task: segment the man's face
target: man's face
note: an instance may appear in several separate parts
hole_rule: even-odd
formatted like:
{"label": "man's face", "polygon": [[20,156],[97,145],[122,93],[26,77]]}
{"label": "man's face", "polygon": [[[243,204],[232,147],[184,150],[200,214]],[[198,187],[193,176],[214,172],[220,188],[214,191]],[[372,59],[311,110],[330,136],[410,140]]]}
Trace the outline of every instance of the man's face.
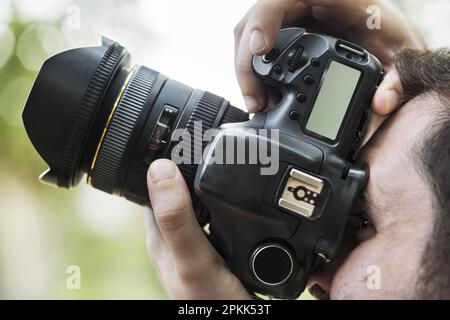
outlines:
{"label": "man's face", "polygon": [[433,220],[432,200],[433,195],[427,182],[420,172],[419,158],[414,152],[432,127],[433,117],[430,111],[438,102],[433,96],[427,96],[412,100],[406,104],[395,114],[386,121],[364,147],[358,160],[367,163],[370,169],[370,175],[361,206],[370,222],[369,226],[356,232],[350,232],[345,236],[341,250],[335,261],[320,268],[310,279],[308,286],[317,298],[348,299],[354,298],[363,299],[386,299],[413,298],[425,247],[430,236]]}

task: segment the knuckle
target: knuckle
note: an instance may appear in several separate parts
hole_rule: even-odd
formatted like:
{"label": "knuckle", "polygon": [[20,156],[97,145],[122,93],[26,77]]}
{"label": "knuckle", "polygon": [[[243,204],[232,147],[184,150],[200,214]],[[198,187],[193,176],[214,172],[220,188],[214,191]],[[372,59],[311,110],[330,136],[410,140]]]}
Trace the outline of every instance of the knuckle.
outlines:
{"label": "knuckle", "polygon": [[222,259],[218,254],[214,254],[211,252],[206,251],[204,255],[199,259],[193,260],[189,263],[181,264],[177,265],[177,274],[180,281],[185,284],[201,283],[201,282],[210,280],[211,278],[215,277],[223,271],[227,269]]}
{"label": "knuckle", "polygon": [[163,193],[178,187],[173,179],[167,179],[163,180],[160,180],[156,182],[152,182],[152,187],[150,191],[154,193],[158,193],[163,194]]}
{"label": "knuckle", "polygon": [[263,19],[269,16],[266,15],[268,14],[273,15],[283,10],[283,7],[286,6],[286,1],[281,1],[263,0],[259,0],[255,5],[254,15],[258,18],[256,21],[262,21],[267,19]]}
{"label": "knuckle", "polygon": [[183,207],[176,206],[174,207],[166,207],[158,208],[158,210],[155,210],[155,217],[159,227],[161,231],[165,232],[169,232],[179,230],[185,223],[188,207]]}
{"label": "knuckle", "polygon": [[178,278],[182,283],[187,284],[197,284],[201,282],[201,281],[205,279],[207,272],[205,272],[204,268],[194,265],[181,265],[177,267],[177,274]]}
{"label": "knuckle", "polygon": [[249,61],[242,61],[242,59],[240,59],[236,61],[235,68],[237,74],[240,75],[245,75],[243,76],[250,74],[251,70],[251,66]]}
{"label": "knuckle", "polygon": [[274,8],[274,3],[270,1],[264,0],[259,0],[256,5],[260,13],[261,12],[272,12]]}

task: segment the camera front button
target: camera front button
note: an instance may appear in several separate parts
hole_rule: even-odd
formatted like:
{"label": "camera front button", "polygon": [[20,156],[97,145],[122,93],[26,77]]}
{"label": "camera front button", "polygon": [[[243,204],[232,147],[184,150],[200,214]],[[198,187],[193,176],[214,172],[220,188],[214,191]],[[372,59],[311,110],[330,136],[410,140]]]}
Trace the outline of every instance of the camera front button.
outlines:
{"label": "camera front button", "polygon": [[257,248],[252,255],[250,263],[251,270],[256,279],[263,284],[270,286],[275,286],[283,284],[291,276],[293,269],[293,264],[294,264],[292,256],[288,249],[281,245],[272,243],[270,244],[263,245]]}

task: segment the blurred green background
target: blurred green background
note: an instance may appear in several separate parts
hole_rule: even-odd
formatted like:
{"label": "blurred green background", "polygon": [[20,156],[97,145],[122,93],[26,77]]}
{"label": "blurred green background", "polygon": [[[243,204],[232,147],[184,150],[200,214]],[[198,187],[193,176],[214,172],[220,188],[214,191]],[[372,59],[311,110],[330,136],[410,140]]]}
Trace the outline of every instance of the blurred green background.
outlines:
{"label": "blurred green background", "polygon": [[[47,168],[29,142],[21,122],[21,113],[35,76],[44,59],[67,48],[98,43],[99,33],[104,33],[128,47],[134,54],[135,60],[153,67],[180,81],[221,94],[237,105],[243,105],[233,73],[233,49],[232,28],[254,1],[225,2],[216,0],[188,1],[148,1],[132,0],[128,1],[48,0],[0,0],[0,298],[87,299],[164,299],[166,296],[146,255],[145,240],[144,209],[126,201],[87,187],[82,183],[75,190],[69,191],[41,185],[36,177]],[[450,6],[448,0],[420,1],[396,1],[427,34],[433,46],[448,45],[448,33],[450,25]],[[65,272],[71,264],[81,268],[81,290],[69,290],[66,284],[69,275]],[[215,62],[208,52],[212,45],[223,62],[213,74],[207,62]],[[180,51],[185,52],[183,59],[177,59]]]}

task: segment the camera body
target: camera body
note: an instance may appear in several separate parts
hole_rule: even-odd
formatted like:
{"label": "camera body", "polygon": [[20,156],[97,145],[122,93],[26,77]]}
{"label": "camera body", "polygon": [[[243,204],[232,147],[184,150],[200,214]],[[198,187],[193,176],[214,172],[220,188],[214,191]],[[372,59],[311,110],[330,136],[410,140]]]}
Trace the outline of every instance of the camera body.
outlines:
{"label": "camera body", "polygon": [[[319,261],[327,263],[335,256],[347,222],[347,218],[368,177],[368,169],[363,165],[354,164],[354,157],[360,145],[370,113],[370,104],[374,93],[383,76],[382,68],[378,60],[368,52],[348,42],[324,35],[308,33],[299,27],[282,29],[273,50],[263,57],[253,56],[252,66],[257,77],[280,92],[283,98],[274,110],[258,113],[248,122],[222,125],[219,132],[206,148],[204,160],[197,169],[194,185],[195,194],[210,212],[209,239],[223,257],[233,273],[243,282],[250,292],[262,293],[279,298],[296,298],[304,290],[308,276]],[[275,174],[261,175],[262,164],[217,164],[211,161],[219,148],[226,148],[226,141],[234,140],[236,144],[248,145],[254,139],[276,144],[280,166]],[[252,129],[278,129],[277,141]]]}
{"label": "camera body", "polygon": [[[253,57],[252,66],[257,77],[280,93],[282,100],[274,110],[257,113],[248,121],[248,114],[230,105],[228,101],[211,93],[189,87],[144,66],[132,66],[129,52],[117,43],[104,38],[101,46],[71,49],[49,58],[42,66],[28,98],[23,114],[24,126],[32,143],[49,167],[41,176],[41,180],[55,186],[67,188],[75,187],[84,175],[93,187],[111,194],[119,195],[139,204],[150,205],[146,181],[148,166],[158,158],[173,158],[181,146],[184,156],[194,161],[177,163],[193,196],[194,207],[201,226],[209,225],[208,237],[234,273],[252,293],[260,293],[279,298],[296,298],[304,290],[308,276],[318,263],[330,261],[336,255],[352,206],[367,181],[368,169],[354,162],[370,113],[370,102],[383,74],[379,61],[369,53],[349,42],[295,28],[281,29],[273,51],[262,57]],[[267,168],[265,161],[248,161],[257,154],[261,157],[263,146],[269,149],[275,168]],[[217,154],[230,156],[238,161],[216,162]],[[195,142],[196,125],[202,123],[200,143]],[[203,135],[211,129],[216,133],[207,139]],[[181,130],[181,141],[174,140],[177,130]],[[194,162],[200,153],[202,162]],[[194,144],[188,137],[194,133]]]}

